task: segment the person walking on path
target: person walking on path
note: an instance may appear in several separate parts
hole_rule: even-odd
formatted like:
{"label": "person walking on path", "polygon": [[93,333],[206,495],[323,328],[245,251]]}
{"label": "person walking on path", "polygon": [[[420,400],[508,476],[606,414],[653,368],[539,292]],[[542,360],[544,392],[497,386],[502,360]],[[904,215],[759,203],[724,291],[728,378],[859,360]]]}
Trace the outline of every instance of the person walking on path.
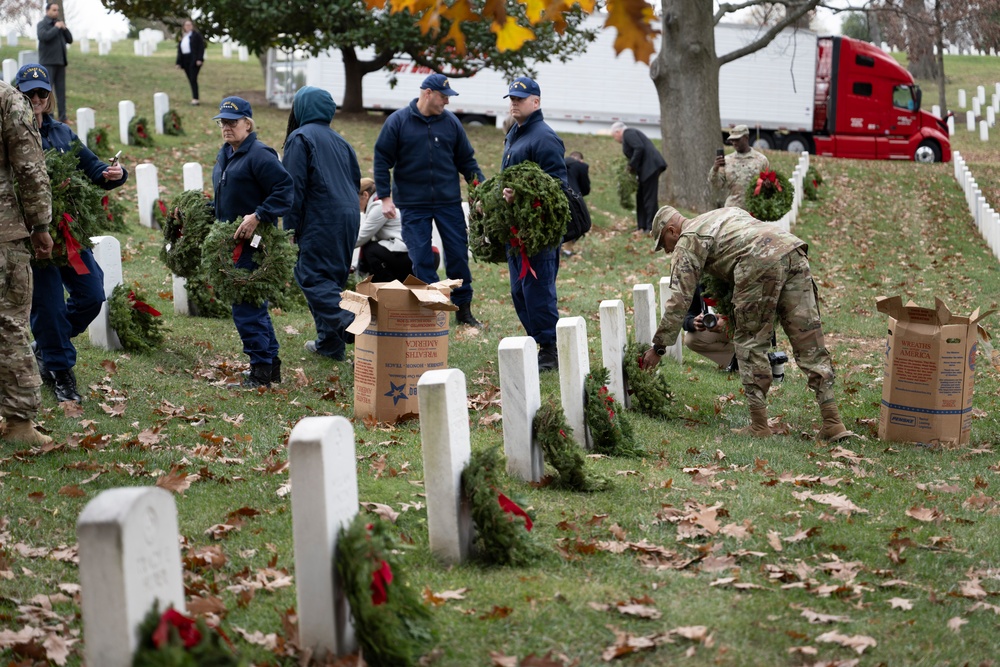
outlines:
{"label": "person walking on path", "polygon": [[750,183],[755,182],[761,172],[769,170],[769,162],[768,158],[750,146],[748,126],[744,125],[737,125],[730,131],[727,143],[734,146],[735,151],[727,155],[717,155],[713,166],[708,174],[708,182],[715,189],[725,191],[727,197],[723,206],[745,208],[745,193]]}
{"label": "person walking on path", "polygon": [[37,25],[38,52],[39,63],[46,67],[52,84],[55,90],[58,112],[58,120],[63,123],[67,123],[65,86],[66,74],[66,69],[68,65],[67,50],[68,45],[73,43],[73,36],[60,17],[60,7],[58,3],[51,2],[46,5],[45,16]]}
{"label": "person walking on path", "polygon": [[835,377],[831,355],[826,348],[819,311],[817,289],[810,272],[806,242],[770,224],[760,222],[740,208],[721,208],[688,220],[672,207],[664,206],[655,215],[651,235],[655,240],[654,252],[662,249],[667,254],[673,253],[671,264],[671,291],[651,347],[642,357],[642,367],[650,370],[658,364],[669,342],[675,340],[703,271],[734,285],[733,302],[734,310],[733,339],[752,424],[738,432],[756,437],[770,437],[773,433],[768,422],[766,397],[772,381],[772,370],[767,355],[777,317],[789,339],[798,365],[807,376],[809,387],[814,391],[823,421],[818,435],[821,441],[838,441],[855,435],[842,424],[833,388]]}
{"label": "person walking on path", "polygon": [[628,128],[623,122],[617,122],[611,125],[612,136],[622,147],[623,153],[628,160],[628,169],[638,177],[638,189],[636,195],[636,208],[637,230],[648,232],[651,228],[652,220],[658,209],[659,176],[667,169],[667,164],[662,155],[649,138],[639,130]]}
{"label": "person walking on path", "polygon": [[329,91],[307,85],[296,92],[289,121],[282,162],[295,184],[292,207],[283,218],[284,229],[292,230],[299,249],[294,275],[306,298],[316,326],[317,338],[304,343],[307,350],[337,361],[346,360],[347,328],[353,320],[353,315],[340,307],[342,292],[347,283],[355,241],[358,235],[360,222],[356,199],[361,177],[360,169],[355,152],[348,142],[329,126],[336,112],[336,105]]}
{"label": "person walking on path", "polygon": [[374,179],[384,215],[391,220],[399,209],[402,215],[402,234],[412,262],[414,275],[426,284],[438,281],[431,244],[431,223],[436,223],[443,247],[447,278],[462,280],[462,285],[451,292],[451,300],[459,308],[455,317],[459,324],[480,326],[470,310],[473,296],[472,277],[469,266],[468,233],[463,209],[459,175],[469,183],[486,181],[475,159],[474,151],[458,118],[446,108],[451,97],[458,94],[443,74],[430,74],[421,85],[419,96],[405,108],[397,110],[388,117],[379,134],[374,147]]}
{"label": "person walking on path", "polygon": [[52,215],[51,192],[39,135],[34,126],[30,110],[22,94],[0,80],[0,200],[15,202],[15,183],[19,189],[21,206],[0,207],[0,285],[4,286],[0,293],[0,415],[3,419],[2,441],[21,445],[38,446],[51,443],[52,439],[36,430],[33,424],[41,403],[41,380],[29,343],[29,318],[32,291],[31,254],[25,246],[24,239],[29,238],[36,259],[50,259],[54,243],[48,231]]}
{"label": "person walking on path", "polygon": [[195,28],[191,19],[185,19],[182,26],[182,35],[177,47],[176,67],[184,71],[188,79],[192,94],[191,106],[196,106],[200,105],[198,78],[199,73],[204,61],[205,41],[203,37]]}

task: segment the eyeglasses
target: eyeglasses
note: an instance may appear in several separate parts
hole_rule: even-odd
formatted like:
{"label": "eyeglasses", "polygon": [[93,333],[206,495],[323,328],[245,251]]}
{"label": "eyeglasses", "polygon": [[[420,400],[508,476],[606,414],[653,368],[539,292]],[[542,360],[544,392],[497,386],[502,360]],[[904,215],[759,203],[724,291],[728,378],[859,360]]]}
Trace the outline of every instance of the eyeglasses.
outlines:
{"label": "eyeglasses", "polygon": [[235,127],[238,122],[243,119],[216,119],[216,124],[220,127]]}
{"label": "eyeglasses", "polygon": [[35,97],[44,100],[48,98],[50,94],[50,91],[38,88],[37,88],[23,94],[30,99],[30,98]]}

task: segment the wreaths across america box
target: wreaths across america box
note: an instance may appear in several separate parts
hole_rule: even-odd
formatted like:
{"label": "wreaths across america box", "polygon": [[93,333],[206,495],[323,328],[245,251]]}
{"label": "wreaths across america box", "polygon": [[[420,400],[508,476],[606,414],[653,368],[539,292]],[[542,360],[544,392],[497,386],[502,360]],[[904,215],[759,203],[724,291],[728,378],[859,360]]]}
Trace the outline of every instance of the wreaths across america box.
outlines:
{"label": "wreaths across america box", "polygon": [[373,283],[368,279],[357,285],[356,291],[343,291],[341,307],[355,314],[354,322],[346,330],[355,335],[354,400],[354,416],[364,417],[372,415],[380,421],[394,422],[404,415],[419,413],[417,383],[421,375],[428,370],[448,368],[449,312],[459,309],[449,299],[452,289],[461,285],[461,280],[447,280],[428,285],[411,275],[403,282]]}
{"label": "wreaths across america box", "polygon": [[901,297],[877,297],[877,309],[890,317],[885,351],[886,359],[878,434],[881,439],[894,441],[964,445],[970,439],[977,345],[977,323],[995,311],[981,312],[977,309],[969,316],[953,315],[941,299],[936,299],[935,308],[921,308],[911,301],[904,306]]}

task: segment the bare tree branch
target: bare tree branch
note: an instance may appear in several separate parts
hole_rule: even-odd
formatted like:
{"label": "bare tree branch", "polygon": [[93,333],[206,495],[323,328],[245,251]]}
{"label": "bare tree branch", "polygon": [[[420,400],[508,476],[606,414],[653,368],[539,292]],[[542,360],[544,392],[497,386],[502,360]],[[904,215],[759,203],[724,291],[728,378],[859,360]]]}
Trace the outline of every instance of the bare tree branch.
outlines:
{"label": "bare tree branch", "polygon": [[[718,62],[720,66],[737,59],[755,52],[768,45],[782,30],[791,25],[817,6],[819,0],[805,0],[801,2],[792,1],[777,3],[786,6],[786,15],[767,30],[761,37],[739,49],[718,57]],[[749,3],[753,5],[762,3]]]}

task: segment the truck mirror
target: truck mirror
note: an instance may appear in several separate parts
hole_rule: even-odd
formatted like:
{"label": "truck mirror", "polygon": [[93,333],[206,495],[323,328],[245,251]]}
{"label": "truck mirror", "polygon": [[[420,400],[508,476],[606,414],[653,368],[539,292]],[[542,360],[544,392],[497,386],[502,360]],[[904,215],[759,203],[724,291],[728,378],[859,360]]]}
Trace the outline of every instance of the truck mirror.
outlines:
{"label": "truck mirror", "polygon": [[919,111],[921,107],[922,95],[922,91],[919,86],[914,86],[915,107],[914,111]]}

